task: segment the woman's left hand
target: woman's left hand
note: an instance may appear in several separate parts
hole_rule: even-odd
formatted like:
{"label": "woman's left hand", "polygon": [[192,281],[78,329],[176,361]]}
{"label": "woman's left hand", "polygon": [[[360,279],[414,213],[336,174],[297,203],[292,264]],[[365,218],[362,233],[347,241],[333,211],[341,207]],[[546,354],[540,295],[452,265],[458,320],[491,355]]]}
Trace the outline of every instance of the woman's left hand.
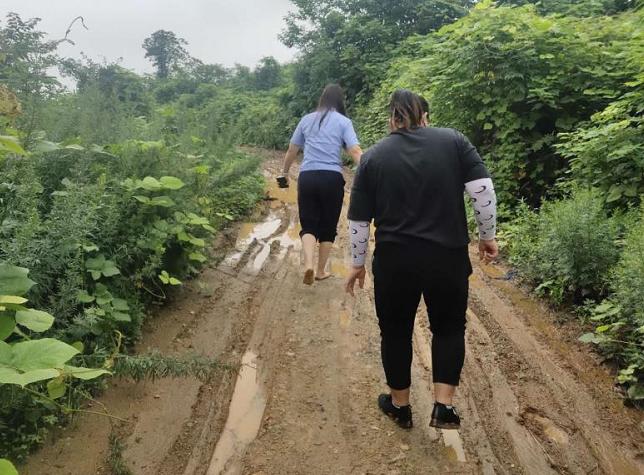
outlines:
{"label": "woman's left hand", "polygon": [[354,289],[357,280],[360,288],[363,289],[366,275],[366,270],[364,266],[361,267],[352,267],[347,278],[345,285],[345,289],[351,296],[355,296]]}

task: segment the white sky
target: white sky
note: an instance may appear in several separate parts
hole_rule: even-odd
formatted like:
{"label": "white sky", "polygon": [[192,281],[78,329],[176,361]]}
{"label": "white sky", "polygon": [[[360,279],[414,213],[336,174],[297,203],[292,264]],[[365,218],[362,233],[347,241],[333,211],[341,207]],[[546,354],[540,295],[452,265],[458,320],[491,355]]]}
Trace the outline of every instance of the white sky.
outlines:
{"label": "white sky", "polygon": [[188,50],[191,55],[207,63],[219,63],[229,66],[238,63],[253,67],[263,56],[275,56],[281,63],[294,58],[295,52],[283,46],[277,37],[284,24],[283,19],[293,7],[288,0],[64,0],[0,0],[0,22],[4,23],[7,12],[18,12],[23,19],[37,17],[42,19],[38,29],[49,34],[52,39],[62,38],[71,20],[78,15],[83,16],[89,31],[83,29],[81,24],[76,22],[70,37],[77,45],[61,44],[58,54],[69,57],[79,57],[81,51],[96,60],[106,59],[112,61],[122,58],[121,66],[140,72],[152,72],[151,64],[144,57],[143,40],[153,32],[160,29],[170,30],[188,41]]}

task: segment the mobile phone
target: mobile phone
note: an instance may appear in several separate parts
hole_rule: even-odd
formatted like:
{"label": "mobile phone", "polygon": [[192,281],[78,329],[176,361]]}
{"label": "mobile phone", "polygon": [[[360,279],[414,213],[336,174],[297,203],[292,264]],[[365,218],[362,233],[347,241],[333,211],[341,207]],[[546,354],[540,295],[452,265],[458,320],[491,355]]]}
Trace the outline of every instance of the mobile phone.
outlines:
{"label": "mobile phone", "polygon": [[288,188],[289,186],[289,185],[287,177],[283,176],[281,176],[276,178],[278,185],[281,188]]}

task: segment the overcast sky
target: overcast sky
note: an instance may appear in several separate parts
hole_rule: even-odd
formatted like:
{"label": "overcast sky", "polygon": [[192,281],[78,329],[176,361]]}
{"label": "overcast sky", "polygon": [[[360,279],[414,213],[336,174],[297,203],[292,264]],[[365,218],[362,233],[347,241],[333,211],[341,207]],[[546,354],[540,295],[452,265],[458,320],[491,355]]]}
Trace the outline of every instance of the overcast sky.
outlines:
{"label": "overcast sky", "polygon": [[253,67],[261,57],[272,55],[282,62],[292,59],[295,53],[281,44],[277,37],[284,23],[283,19],[292,7],[289,0],[0,0],[0,13],[2,23],[7,12],[17,12],[24,18],[41,17],[40,30],[47,32],[51,38],[62,38],[71,20],[78,15],[82,15],[89,30],[85,31],[79,23],[75,25],[69,37],[76,42],[76,46],[62,44],[58,51],[62,56],[79,57],[81,51],[94,59],[114,61],[121,57],[123,66],[141,72],[152,72],[151,64],[144,57],[143,40],[153,32],[160,29],[170,30],[188,41],[188,49],[191,55],[208,63],[219,63],[229,66],[238,63]]}

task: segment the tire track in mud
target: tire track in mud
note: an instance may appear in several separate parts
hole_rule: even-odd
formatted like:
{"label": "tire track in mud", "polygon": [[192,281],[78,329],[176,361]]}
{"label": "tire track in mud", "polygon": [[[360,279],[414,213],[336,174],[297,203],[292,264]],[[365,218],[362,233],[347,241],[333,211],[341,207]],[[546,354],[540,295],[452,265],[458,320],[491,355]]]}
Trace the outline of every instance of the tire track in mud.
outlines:
{"label": "tire track in mud", "polygon": [[[555,354],[555,345],[550,348],[542,344],[525,323],[525,319],[538,320],[544,325],[543,307],[529,304],[530,300],[525,295],[522,307],[517,307],[503,300],[497,293],[501,293],[491,282],[479,265],[471,280],[472,295],[471,306],[477,316],[473,323],[474,334],[482,334],[476,330],[482,327],[488,335],[490,341],[487,347],[491,347],[496,355],[496,366],[507,380],[517,400],[519,413],[512,415],[531,435],[539,445],[552,468],[559,473],[600,473],[633,474],[642,473],[643,467],[640,459],[622,443],[625,438],[633,437],[641,445],[641,431],[639,438],[637,424],[631,434],[619,433],[612,427],[604,425],[605,420],[598,413],[610,405],[595,398],[585,385],[567,369],[568,364]],[[630,419],[626,408],[621,407],[619,412],[610,414],[609,420],[616,421]],[[528,464],[526,473],[541,473]],[[607,400],[614,396],[610,392],[602,397]],[[469,347],[476,350],[476,344]]]}

